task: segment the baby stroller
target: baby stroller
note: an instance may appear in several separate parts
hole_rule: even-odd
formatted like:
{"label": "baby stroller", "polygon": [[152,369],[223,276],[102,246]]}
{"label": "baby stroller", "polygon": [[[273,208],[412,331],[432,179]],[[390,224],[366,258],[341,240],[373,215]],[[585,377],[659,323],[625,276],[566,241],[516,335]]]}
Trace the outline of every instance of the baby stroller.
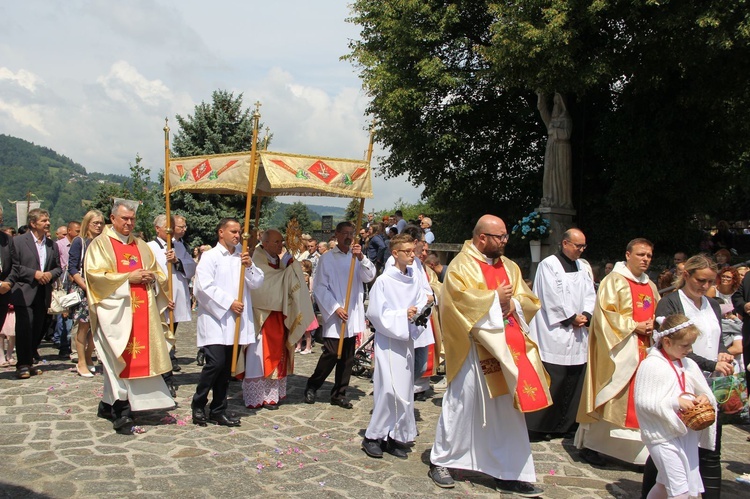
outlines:
{"label": "baby stroller", "polygon": [[375,337],[374,335],[375,329],[370,325],[370,330],[372,333],[367,340],[358,347],[355,351],[354,361],[352,371],[355,376],[371,378],[374,371],[374,355],[373,342]]}

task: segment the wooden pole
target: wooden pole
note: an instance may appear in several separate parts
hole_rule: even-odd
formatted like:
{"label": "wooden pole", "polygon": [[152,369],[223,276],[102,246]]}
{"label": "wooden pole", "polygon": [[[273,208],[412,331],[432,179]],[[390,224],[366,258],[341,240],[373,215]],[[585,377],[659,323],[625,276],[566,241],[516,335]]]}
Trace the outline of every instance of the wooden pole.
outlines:
{"label": "wooden pole", "polygon": [[[165,118],[164,136],[165,152],[165,163],[164,178],[165,200],[166,226],[167,240],[167,252],[172,251],[172,236],[173,230],[171,222],[170,199],[170,187],[169,172],[170,162],[169,135],[168,118]],[[172,277],[173,273],[173,264],[167,260],[167,294],[169,301],[173,301]],[[169,309],[169,326],[170,336],[173,337],[174,333],[174,313],[173,309]]]}
{"label": "wooden pole", "polygon": [[[357,258],[353,255],[351,260],[348,278],[347,289],[345,299],[345,313],[349,313],[351,291],[356,264],[355,259]],[[355,234],[352,245],[359,243],[359,229],[362,219],[364,207],[364,198],[361,198],[357,220],[355,226]],[[346,332],[347,321],[342,321],[337,352],[337,358],[341,360],[343,349],[343,345]],[[374,135],[375,129],[373,124],[370,131],[370,136],[367,154],[367,162],[369,167],[373,153]]]}
{"label": "wooden pole", "polygon": [[[242,253],[248,251],[248,244],[250,237],[249,231],[251,208],[251,200],[254,189],[254,179],[256,175],[257,147],[258,129],[260,116],[259,109],[261,105],[259,101],[254,104],[256,108],[252,116],[254,121],[251,150],[251,162],[247,190],[244,224],[244,228],[242,236]],[[235,333],[234,338],[231,371],[232,376],[236,376],[236,371],[239,347],[240,329],[241,317],[237,316],[235,323]],[[245,266],[243,264],[241,268],[238,297],[237,300],[242,302],[244,297]],[[242,312],[247,314],[247,311]]]}

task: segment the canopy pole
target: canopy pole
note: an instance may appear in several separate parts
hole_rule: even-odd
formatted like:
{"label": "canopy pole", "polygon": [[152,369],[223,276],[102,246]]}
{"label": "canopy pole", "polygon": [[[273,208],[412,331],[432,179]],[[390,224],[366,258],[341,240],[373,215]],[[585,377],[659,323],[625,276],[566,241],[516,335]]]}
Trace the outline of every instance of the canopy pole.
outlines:
{"label": "canopy pole", "polygon": [[[349,272],[345,300],[345,312],[349,314],[350,299],[356,261],[355,263],[356,256],[352,255]],[[365,198],[360,198],[360,202],[359,211],[355,227],[355,236],[352,244],[356,244],[360,241],[359,234],[359,229],[362,220]],[[337,358],[341,360],[343,349],[343,345],[346,334],[347,321],[342,321],[337,352]],[[367,163],[369,169],[373,151],[375,128],[374,123],[371,127],[367,155]]]}
{"label": "canopy pole", "polygon": [[[170,161],[169,136],[170,129],[168,125],[168,118],[165,118],[164,134],[165,154],[164,186],[165,192],[165,201],[166,227],[167,239],[166,243],[168,252],[172,250],[172,236],[173,230],[171,222],[170,191],[169,169]],[[173,264],[167,260],[167,295],[170,302],[173,301],[173,288],[172,284],[173,268]],[[171,307],[168,311],[169,323],[169,333],[170,339],[174,337],[174,311]]]}
{"label": "canopy pole", "polygon": [[[260,115],[259,110],[261,103],[256,101],[255,106],[255,110],[252,116],[254,121],[251,150],[251,162],[247,188],[244,227],[242,238],[242,253],[248,252],[248,244],[250,237],[249,231],[252,195],[254,190],[254,182],[256,174],[257,146],[258,131]],[[235,330],[231,369],[231,375],[235,376],[236,372],[238,356],[241,320],[241,316],[238,316],[235,321]],[[241,267],[238,296],[237,300],[243,303],[245,276],[245,266],[244,263]],[[243,310],[243,314],[249,312]]]}

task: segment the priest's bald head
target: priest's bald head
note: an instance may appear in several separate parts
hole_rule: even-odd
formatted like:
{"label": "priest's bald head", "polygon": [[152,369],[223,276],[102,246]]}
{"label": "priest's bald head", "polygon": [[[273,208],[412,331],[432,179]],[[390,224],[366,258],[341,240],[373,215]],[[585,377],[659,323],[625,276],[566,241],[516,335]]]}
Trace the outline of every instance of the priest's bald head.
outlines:
{"label": "priest's bald head", "polygon": [[491,215],[484,215],[478,221],[473,231],[473,236],[472,241],[475,247],[483,254],[487,257],[494,259],[499,257],[504,254],[504,249],[508,239],[508,235],[505,223],[498,217]]}
{"label": "priest's bald head", "polygon": [[261,244],[264,250],[266,250],[270,255],[280,256],[283,251],[283,236],[278,230],[272,229],[267,229],[263,234],[261,240]]}
{"label": "priest's bald head", "polygon": [[562,253],[569,259],[574,261],[580,258],[583,252],[587,247],[585,235],[579,229],[571,228],[564,232],[561,244]]}

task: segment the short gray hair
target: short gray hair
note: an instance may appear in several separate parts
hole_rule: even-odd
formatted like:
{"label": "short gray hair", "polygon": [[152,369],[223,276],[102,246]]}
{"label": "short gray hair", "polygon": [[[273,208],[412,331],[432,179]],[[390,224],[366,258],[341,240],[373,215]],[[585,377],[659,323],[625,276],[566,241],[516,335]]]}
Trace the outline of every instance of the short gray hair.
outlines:
{"label": "short gray hair", "polygon": [[155,217],[154,222],[153,222],[155,227],[165,227],[166,219],[166,215],[164,214],[160,214]]}
{"label": "short gray hair", "polygon": [[139,206],[137,201],[128,200],[119,198],[115,198],[113,204],[112,210],[111,211],[111,215],[116,215],[119,208],[124,207],[127,211],[137,212],[138,206]]}

